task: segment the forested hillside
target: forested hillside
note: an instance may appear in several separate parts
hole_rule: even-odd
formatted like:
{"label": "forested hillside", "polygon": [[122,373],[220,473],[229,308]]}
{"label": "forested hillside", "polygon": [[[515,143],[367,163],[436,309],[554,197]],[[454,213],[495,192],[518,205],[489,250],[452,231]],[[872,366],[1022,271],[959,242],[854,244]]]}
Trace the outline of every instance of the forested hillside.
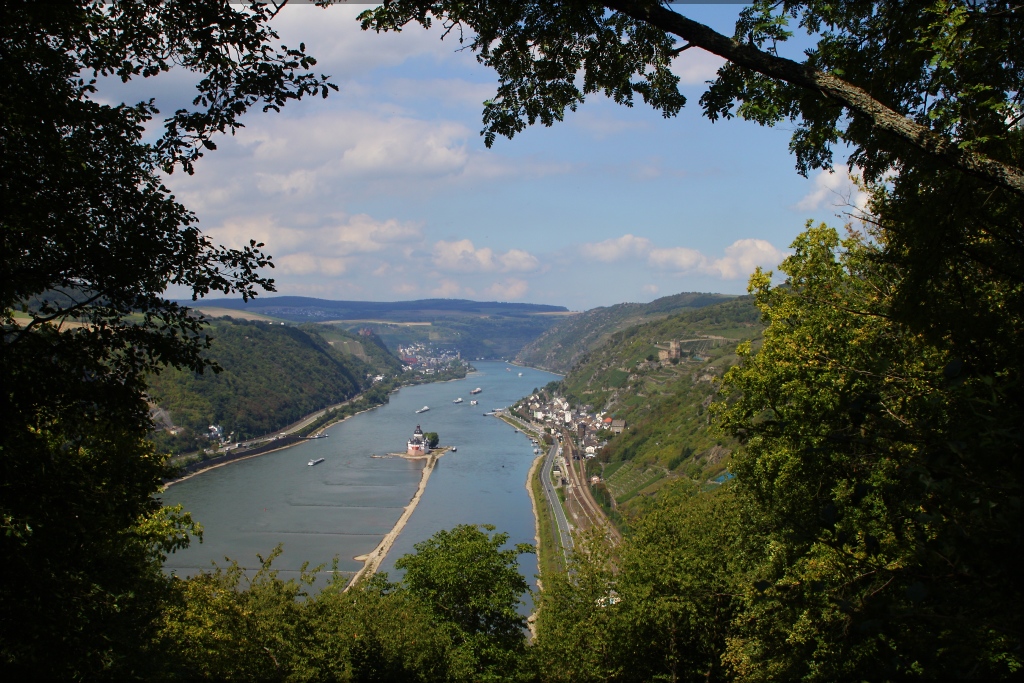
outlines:
{"label": "forested hillside", "polygon": [[563,373],[573,367],[584,353],[599,346],[615,332],[637,324],[662,318],[684,310],[698,308],[720,302],[731,297],[719,294],[681,293],[661,298],[646,304],[626,303],[592,309],[570,317],[564,317],[544,333],[523,347],[518,353],[516,360],[526,365]]}
{"label": "forested hillside", "polygon": [[[647,498],[669,483],[683,478],[702,486],[720,483],[737,442],[711,424],[708,406],[717,399],[723,373],[738,362],[736,346],[743,341],[759,340],[763,325],[752,297],[740,297],[613,333],[606,343],[585,355],[561,382],[560,391],[575,405],[588,405],[628,424],[625,433],[612,437],[588,468],[589,473],[604,480],[594,486],[596,498],[623,516],[620,521],[627,523],[647,502]],[[671,341],[678,342],[679,356],[659,361],[659,351],[669,350]]]}
{"label": "forested hillside", "polygon": [[[173,423],[195,434],[204,434],[210,424],[220,424],[226,435],[233,432],[236,439],[258,436],[277,430],[316,410],[351,397],[367,384],[367,374],[376,374],[394,367],[396,362],[371,336],[362,338],[336,333],[333,345],[312,329],[250,321],[218,320],[211,324],[209,333],[213,340],[207,356],[224,370],[219,373],[208,370],[200,375],[187,370],[168,370],[150,377],[150,396],[155,403],[169,412]],[[362,358],[354,352],[358,344]]]}

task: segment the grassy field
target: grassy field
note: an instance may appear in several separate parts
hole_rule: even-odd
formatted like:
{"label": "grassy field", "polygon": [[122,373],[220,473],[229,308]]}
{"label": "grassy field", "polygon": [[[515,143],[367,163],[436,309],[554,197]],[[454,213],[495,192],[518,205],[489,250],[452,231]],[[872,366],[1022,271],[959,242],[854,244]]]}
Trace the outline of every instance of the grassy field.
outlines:
{"label": "grassy field", "polygon": [[233,309],[211,306],[198,305],[190,307],[200,312],[207,317],[213,318],[230,317],[235,319],[270,322],[284,322],[283,320],[262,314]]}

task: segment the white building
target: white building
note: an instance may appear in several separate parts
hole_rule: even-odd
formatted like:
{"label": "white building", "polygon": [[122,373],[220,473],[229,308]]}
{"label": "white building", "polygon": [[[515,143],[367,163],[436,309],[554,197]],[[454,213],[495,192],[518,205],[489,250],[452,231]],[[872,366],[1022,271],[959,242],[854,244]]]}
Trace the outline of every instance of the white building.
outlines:
{"label": "white building", "polygon": [[413,435],[408,442],[407,447],[407,455],[420,455],[429,454],[431,449],[429,443],[426,439],[421,429],[420,425],[417,425]]}

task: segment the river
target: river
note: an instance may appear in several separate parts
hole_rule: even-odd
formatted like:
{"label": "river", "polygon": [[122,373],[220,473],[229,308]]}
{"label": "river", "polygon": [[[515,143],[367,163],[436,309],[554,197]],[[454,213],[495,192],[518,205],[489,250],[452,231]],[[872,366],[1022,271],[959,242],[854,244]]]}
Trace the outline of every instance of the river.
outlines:
{"label": "river", "polygon": [[[280,542],[284,553],[273,563],[284,578],[296,575],[303,562],[328,565],[338,555],[340,571],[355,573],[363,564],[352,558],[371,552],[394,525],[417,488],[424,462],[374,456],[403,450],[416,425],[439,434],[442,445],[455,445],[458,450],[441,456],[418,506],[380,568],[395,578],[394,561],[436,532],[462,523],[490,524],[509,535],[509,543],[534,543],[534,519],[525,481],[534,456],[531,441],[497,418],[482,415],[490,409],[507,406],[558,377],[548,372],[480,360],[466,379],[404,388],[391,395],[389,404],[352,417],[327,429],[327,437],[211,470],[173,485],[161,497],[166,505],[182,504],[204,528],[204,541],[168,557],[164,569],[186,576],[231,558],[247,569],[258,566],[257,553],[265,556]],[[520,556],[520,571],[534,584],[538,566],[534,554]],[[326,461],[310,468],[306,462],[322,456]],[[484,390],[475,397],[468,393],[477,386]],[[426,404],[429,412],[414,413]],[[474,397],[480,405],[468,405]],[[462,404],[451,403],[460,396]]]}

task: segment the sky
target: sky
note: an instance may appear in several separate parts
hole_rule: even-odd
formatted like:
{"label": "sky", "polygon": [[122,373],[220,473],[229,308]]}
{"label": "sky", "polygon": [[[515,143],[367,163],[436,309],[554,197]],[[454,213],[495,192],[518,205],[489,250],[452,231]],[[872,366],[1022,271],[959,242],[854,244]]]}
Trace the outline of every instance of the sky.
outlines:
{"label": "sky", "polygon": [[[554,304],[578,311],[627,301],[642,302],[685,291],[743,294],[754,267],[775,268],[808,219],[842,226],[850,203],[862,202],[843,167],[801,178],[788,148],[792,125],[765,128],[736,119],[714,123],[702,117],[698,99],[722,60],[696,48],[682,52],[673,65],[689,103],[677,117],[667,119],[641,102],[629,109],[596,95],[551,128],[538,125],[487,150],[480,135],[482,102],[495,94],[496,76],[439,31],[411,27],[400,34],[363,33],[354,17],[367,6],[322,8],[303,4],[286,6],[273,22],[285,46],[302,42],[318,62],[314,71],[330,75],[341,92],[287,104],[280,113],[250,112],[238,134],[215,139],[218,149],[205,155],[192,177],[178,171],[165,180],[176,196],[199,216],[201,228],[215,243],[238,247],[256,238],[274,258],[277,293],[335,299],[388,301],[439,297]],[[135,100],[154,95],[165,112],[191,100],[191,76],[173,73],[123,86],[109,84],[100,96]],[[740,4],[687,4],[675,9],[730,36]]]}

